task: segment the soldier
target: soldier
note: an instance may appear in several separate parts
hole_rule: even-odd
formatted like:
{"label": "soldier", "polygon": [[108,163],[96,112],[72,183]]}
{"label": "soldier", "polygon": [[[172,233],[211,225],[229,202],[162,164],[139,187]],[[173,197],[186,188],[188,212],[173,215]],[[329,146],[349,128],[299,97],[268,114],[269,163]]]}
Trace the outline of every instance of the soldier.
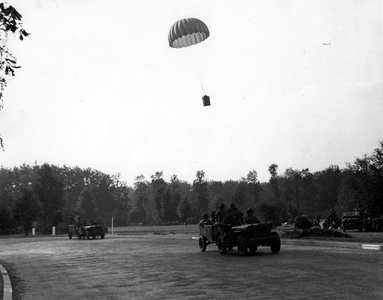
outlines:
{"label": "soldier", "polygon": [[233,222],[234,224],[232,225],[239,225],[243,223],[243,213],[239,211],[239,210],[235,205],[234,203],[231,203],[229,210],[229,215],[232,216]]}
{"label": "soldier", "polygon": [[217,223],[221,224],[222,222],[228,214],[227,210],[226,212],[226,208],[225,203],[224,205],[223,203],[219,205],[219,210],[216,214],[216,219]]}
{"label": "soldier", "polygon": [[212,224],[215,224],[216,220],[216,212],[215,211],[211,211],[210,215],[210,219],[209,219]]}
{"label": "soldier", "polygon": [[329,225],[329,229],[333,229],[332,228],[334,224],[333,223],[335,220],[337,216],[335,211],[332,209],[331,208],[329,214],[328,219]]}
{"label": "soldier", "polygon": [[252,208],[248,208],[245,212],[245,218],[244,223],[249,224],[259,223],[260,222],[258,218],[254,215],[254,210]]}
{"label": "soldier", "polygon": [[210,224],[211,226],[211,223],[209,219],[209,215],[206,213],[205,212],[202,216],[202,220],[199,222],[199,226],[203,226],[205,224]]}
{"label": "soldier", "polygon": [[81,226],[81,219],[82,218],[78,217],[76,222],[75,229],[75,230],[79,230]]}

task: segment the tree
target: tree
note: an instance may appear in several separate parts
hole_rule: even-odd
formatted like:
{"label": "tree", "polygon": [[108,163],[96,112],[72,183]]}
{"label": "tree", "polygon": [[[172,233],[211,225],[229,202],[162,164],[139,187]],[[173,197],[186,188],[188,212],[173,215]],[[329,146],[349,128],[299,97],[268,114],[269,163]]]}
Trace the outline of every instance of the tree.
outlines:
{"label": "tree", "polygon": [[142,174],[136,177],[135,176],[134,189],[134,196],[135,204],[133,210],[130,212],[129,216],[130,222],[137,223],[146,221],[145,220],[146,215],[145,206],[146,201],[147,203],[148,198],[147,194],[148,188],[148,184],[143,175]]}
{"label": "tree", "polygon": [[11,232],[14,227],[14,223],[11,216],[11,211],[9,208],[9,206],[6,206],[0,205],[0,234],[5,234],[9,232]]}
{"label": "tree", "polygon": [[15,211],[15,215],[14,217],[17,223],[22,227],[24,232],[27,237],[30,232],[32,228],[33,222],[35,222],[38,218],[40,210],[39,203],[35,197],[34,192],[30,189],[24,189],[22,197],[16,202]]}
{"label": "tree", "polygon": [[[3,92],[8,82],[11,77],[15,76],[15,69],[20,67],[17,64],[17,60],[11,53],[8,47],[8,33],[17,34],[19,35],[20,40],[22,40],[29,35],[23,28],[21,23],[22,17],[20,13],[12,6],[7,6],[3,3],[0,3],[0,111],[3,106]],[[3,140],[0,135],[0,149],[4,149]]]}
{"label": "tree", "polygon": [[95,206],[92,198],[91,193],[88,188],[84,188],[81,192],[79,197],[78,198],[78,202],[77,204],[76,211],[80,216],[81,218],[85,218],[89,220],[89,219],[94,218],[94,214]]}
{"label": "tree", "polygon": [[189,201],[187,197],[184,197],[180,202],[178,208],[178,216],[185,222],[192,216],[193,212],[192,206]]}
{"label": "tree", "polygon": [[322,171],[315,173],[315,182],[317,189],[316,202],[312,203],[312,207],[316,210],[316,214],[320,215],[328,212],[330,208],[334,209],[337,202],[340,189],[342,184],[342,180],[343,176],[341,171],[338,166],[332,165]]}
{"label": "tree", "polygon": [[200,215],[203,213],[208,211],[208,204],[209,204],[207,184],[205,177],[204,171],[200,170],[202,171],[197,171],[196,176],[197,177],[193,182],[193,188],[194,196],[196,200],[197,208],[197,214]]}
{"label": "tree", "polygon": [[277,168],[278,170],[278,165],[274,164],[272,164],[271,166],[270,164],[268,171],[269,171],[271,176],[269,182],[272,188],[272,189],[276,202],[279,202],[280,198],[280,193],[278,179]]}
{"label": "tree", "polygon": [[380,148],[376,148],[370,156],[365,155],[361,158],[357,158],[353,164],[348,164],[342,184],[340,198],[340,202],[345,205],[357,207],[360,209],[367,209],[374,213],[383,213],[383,165],[383,141],[379,141]]}
{"label": "tree", "polygon": [[121,181],[120,180],[120,174],[115,175],[117,176],[113,176],[114,182],[114,196],[116,200],[116,206],[114,214],[114,223],[118,226],[123,226],[127,225],[127,218],[131,208],[130,204],[131,200],[129,197],[130,189],[126,184],[125,182]]}
{"label": "tree", "polygon": [[161,212],[161,216],[164,221],[171,221],[174,216],[172,216],[172,195],[171,191],[169,187],[167,187],[161,196],[162,203],[161,208],[162,206]]}
{"label": "tree", "polygon": [[47,164],[43,164],[38,171],[36,183],[34,190],[36,196],[40,203],[41,208],[42,226],[48,226],[57,225],[60,221],[61,223],[63,204],[63,190],[64,184],[58,180],[53,172],[53,168]]}
{"label": "tree", "polygon": [[249,172],[245,180],[245,181],[248,185],[250,189],[250,192],[252,196],[254,204],[257,203],[259,195],[260,189],[260,181],[259,183],[257,172],[254,170],[250,171]]}
{"label": "tree", "polygon": [[163,172],[156,172],[155,174],[151,176],[151,183],[152,193],[156,209],[159,217],[162,218],[162,208],[163,194],[165,191],[167,185],[163,178]]}
{"label": "tree", "polygon": [[258,206],[257,211],[262,221],[267,222],[272,222],[275,224],[279,224],[280,222],[279,218],[280,210],[279,208],[273,205],[265,204],[267,203],[263,203]]}

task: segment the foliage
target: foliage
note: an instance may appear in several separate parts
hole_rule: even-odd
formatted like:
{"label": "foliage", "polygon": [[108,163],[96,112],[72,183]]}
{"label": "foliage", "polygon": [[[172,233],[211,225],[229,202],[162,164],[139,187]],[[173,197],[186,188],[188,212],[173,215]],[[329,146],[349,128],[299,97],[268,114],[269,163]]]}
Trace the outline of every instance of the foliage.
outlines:
{"label": "foliage", "polygon": [[178,208],[177,213],[178,211],[178,216],[185,222],[191,217],[193,212],[192,207],[187,197],[184,197],[180,202]]}
{"label": "foliage", "polygon": [[145,177],[141,174],[135,178],[134,187],[134,195],[135,205],[132,211],[130,212],[129,217],[129,222],[132,223],[139,223],[145,221],[146,216],[146,212],[145,207],[148,201],[148,183],[145,179]]}
{"label": "foliage", "polygon": [[[151,186],[153,197],[153,198],[157,212],[161,219],[163,217],[162,213],[163,209],[162,204],[164,198],[163,193],[165,192],[167,184],[166,183],[163,178],[163,172],[156,172],[155,175],[151,175]],[[173,185],[176,186],[176,182],[177,182],[176,178],[173,178]]]}
{"label": "foliage", "polygon": [[41,214],[40,213],[41,218],[40,220],[42,226],[56,226],[60,221],[61,223],[63,204],[63,192],[64,184],[57,178],[53,172],[53,167],[47,164],[43,164],[37,173],[37,178],[36,183],[34,187],[34,193],[40,204]]}
{"label": "foliage", "polygon": [[193,182],[193,193],[194,198],[196,201],[196,213],[200,215],[204,212],[208,211],[209,196],[207,187],[208,185],[207,181],[205,179],[205,174],[203,170],[199,170],[201,171],[197,171],[196,176],[197,177]]}
{"label": "foliage", "polygon": [[87,216],[87,218],[91,219],[95,218],[94,213],[95,209],[95,205],[92,198],[90,191],[88,188],[84,188],[81,192],[79,197],[78,198],[78,204],[75,212],[81,216]]}
{"label": "foliage", "polygon": [[8,207],[4,206],[0,206],[0,234],[4,234],[11,233],[13,230],[15,226],[14,222],[11,215],[11,211]]}
{"label": "foliage", "polygon": [[143,175],[137,176],[132,188],[119,179],[119,174],[111,176],[90,168],[84,169],[77,167],[60,167],[53,165],[23,165],[19,167],[9,168],[0,167],[0,211],[2,221],[15,227],[15,205],[24,195],[24,189],[33,190],[33,197],[40,202],[39,212],[41,227],[51,228],[52,224],[64,229],[73,222],[76,215],[80,214],[87,219],[93,218],[109,226],[113,216],[116,227],[131,224],[161,224],[199,220],[203,212],[217,211],[219,203],[228,205],[233,202],[243,213],[247,207],[254,207],[260,220],[277,223],[305,214],[309,220],[318,215],[324,215],[333,207],[340,216],[342,211],[356,208],[370,210],[372,214],[381,214],[383,210],[383,170],[383,142],[379,146],[372,154],[356,159],[353,164],[349,163],[345,169],[341,169],[337,166],[330,166],[324,170],[312,173],[308,169],[296,170],[289,168],[282,174],[277,175],[277,165],[273,164],[268,168],[272,178],[266,183],[258,183],[255,170],[249,172],[247,176],[237,181],[206,181],[204,171],[200,170],[192,184],[178,179],[176,175],[172,175],[169,182],[164,181],[162,172],[156,172],[148,183]]}
{"label": "foliage", "polygon": [[33,190],[29,189],[24,189],[23,194],[20,199],[16,202],[15,211],[15,216],[14,216],[16,223],[22,227],[26,237],[31,231],[33,223],[37,221],[40,214],[40,207],[39,203],[34,194]]}
{"label": "foliage", "polygon": [[265,203],[263,203],[259,205],[256,211],[260,218],[263,222],[272,222],[275,224],[280,224],[280,220],[279,217],[280,213],[280,209],[277,207],[276,206]]}
{"label": "foliage", "polygon": [[[21,67],[17,65],[17,59],[13,56],[8,47],[8,32],[14,35],[18,34],[21,41],[30,34],[22,27],[22,17],[20,13],[12,6],[8,6],[3,3],[0,3],[0,111],[3,106],[3,92],[6,86],[8,81],[11,77],[15,76],[15,69]],[[3,140],[0,135],[0,149],[4,149]]]}

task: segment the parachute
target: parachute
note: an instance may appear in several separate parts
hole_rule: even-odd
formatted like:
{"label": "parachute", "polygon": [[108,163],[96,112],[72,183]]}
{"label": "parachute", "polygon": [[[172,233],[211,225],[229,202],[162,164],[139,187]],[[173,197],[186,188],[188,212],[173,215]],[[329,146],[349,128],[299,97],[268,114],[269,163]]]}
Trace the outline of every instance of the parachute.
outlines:
{"label": "parachute", "polygon": [[205,23],[198,19],[194,18],[185,18],[187,19],[182,19],[173,24],[170,29],[168,38],[169,42],[169,46],[173,48],[182,48],[191,46],[199,43],[205,40],[209,37],[210,33],[208,28]]}
{"label": "parachute", "polygon": [[[186,18],[178,21],[171,26],[168,37],[169,46],[173,48],[183,48],[195,45],[204,41],[210,36],[209,30],[206,24],[200,20],[195,18]],[[204,106],[210,106],[210,97],[205,94],[202,98]],[[203,92],[203,84],[201,80],[199,80],[201,85],[202,90]]]}

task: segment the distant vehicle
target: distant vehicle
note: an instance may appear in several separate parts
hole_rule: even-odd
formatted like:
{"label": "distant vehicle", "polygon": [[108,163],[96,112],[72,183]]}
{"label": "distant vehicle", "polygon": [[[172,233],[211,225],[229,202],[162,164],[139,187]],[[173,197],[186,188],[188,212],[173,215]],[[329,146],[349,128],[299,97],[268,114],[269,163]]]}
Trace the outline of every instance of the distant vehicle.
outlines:
{"label": "distant vehicle", "polygon": [[347,212],[343,212],[342,220],[340,226],[341,230],[344,232],[347,230],[356,230],[354,229],[361,231],[363,230],[363,220],[360,211],[345,211]]}
{"label": "distant vehicle", "polygon": [[96,236],[100,236],[103,240],[105,236],[104,228],[100,225],[88,225],[78,228],[77,229],[75,225],[69,225],[69,229],[68,234],[70,240],[75,234],[80,240],[81,238],[85,239],[85,238],[89,240],[91,236],[95,240]]}
{"label": "distant vehicle", "polygon": [[199,242],[200,251],[205,252],[208,245],[213,243],[217,245],[220,253],[224,254],[236,247],[240,255],[243,256],[247,255],[248,251],[255,252],[258,246],[265,246],[269,247],[273,253],[279,253],[281,246],[280,238],[277,232],[272,232],[270,224],[260,223],[254,224],[247,224],[235,226],[215,225],[202,224],[199,228],[200,233]]}

